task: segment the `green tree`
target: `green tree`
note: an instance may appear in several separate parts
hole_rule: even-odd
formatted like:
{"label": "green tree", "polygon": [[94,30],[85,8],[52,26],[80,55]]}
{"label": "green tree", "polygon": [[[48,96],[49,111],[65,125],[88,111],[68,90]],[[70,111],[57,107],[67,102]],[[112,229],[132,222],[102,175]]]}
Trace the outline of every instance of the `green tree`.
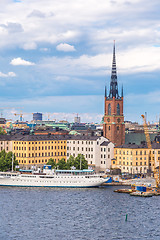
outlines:
{"label": "green tree", "polygon": [[[0,170],[3,171],[7,171],[12,170],[12,157],[13,153],[11,152],[6,153],[5,149],[4,151],[3,149],[0,153]],[[15,169],[15,166],[18,165],[18,161],[16,159],[14,154],[13,163],[13,169]]]}
{"label": "green tree", "polygon": [[57,165],[58,169],[62,170],[66,170],[67,168],[67,164],[64,158],[60,159],[62,160],[59,160]]}
{"label": "green tree", "polygon": [[73,168],[75,161],[75,160],[73,156],[71,154],[69,158],[67,161],[67,169],[71,169],[72,166]]}
{"label": "green tree", "polygon": [[51,157],[47,163],[47,165],[51,165],[52,168],[56,168],[57,166],[56,161],[52,158]]}
{"label": "green tree", "polygon": [[74,167],[75,165],[76,169],[80,169],[80,165],[81,165],[81,169],[88,169],[88,163],[86,159],[85,161],[85,158],[83,154],[77,154],[79,155],[75,158],[74,163]]}

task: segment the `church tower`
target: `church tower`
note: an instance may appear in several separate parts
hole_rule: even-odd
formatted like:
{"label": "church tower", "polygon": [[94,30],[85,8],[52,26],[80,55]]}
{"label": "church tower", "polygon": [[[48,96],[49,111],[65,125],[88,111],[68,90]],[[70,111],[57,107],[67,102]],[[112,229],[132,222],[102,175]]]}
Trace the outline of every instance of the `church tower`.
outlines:
{"label": "church tower", "polygon": [[113,57],[112,68],[110,86],[109,94],[107,96],[107,91],[105,86],[105,110],[104,117],[103,132],[103,136],[110,140],[113,143],[117,146],[119,146],[125,143],[125,128],[123,110],[123,86],[121,96],[119,96],[118,89],[117,77],[116,66],[115,46],[115,41],[114,43],[113,50]]}

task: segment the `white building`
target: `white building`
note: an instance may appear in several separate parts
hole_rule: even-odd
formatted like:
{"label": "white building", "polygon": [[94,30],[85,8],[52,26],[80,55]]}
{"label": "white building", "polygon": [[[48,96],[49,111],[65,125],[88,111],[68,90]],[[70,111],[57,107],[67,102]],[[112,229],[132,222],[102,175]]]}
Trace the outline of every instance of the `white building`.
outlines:
{"label": "white building", "polygon": [[111,160],[114,156],[114,144],[104,137],[92,136],[86,136],[78,135],[76,136],[70,136],[70,137],[67,141],[67,160],[68,160],[70,156],[77,157],[78,154],[83,154],[85,158],[88,162],[88,165],[97,171],[102,171],[106,172],[107,169],[110,169],[111,164]]}

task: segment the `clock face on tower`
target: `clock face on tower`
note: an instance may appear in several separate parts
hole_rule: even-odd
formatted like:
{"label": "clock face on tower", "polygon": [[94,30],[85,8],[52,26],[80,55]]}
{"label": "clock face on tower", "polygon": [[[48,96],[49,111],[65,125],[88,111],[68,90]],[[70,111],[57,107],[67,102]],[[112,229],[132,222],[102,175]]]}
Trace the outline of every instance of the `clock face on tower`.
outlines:
{"label": "clock face on tower", "polygon": [[118,117],[117,122],[120,123],[120,118],[119,119]]}
{"label": "clock face on tower", "polygon": [[108,118],[107,121],[110,122],[110,118]]}

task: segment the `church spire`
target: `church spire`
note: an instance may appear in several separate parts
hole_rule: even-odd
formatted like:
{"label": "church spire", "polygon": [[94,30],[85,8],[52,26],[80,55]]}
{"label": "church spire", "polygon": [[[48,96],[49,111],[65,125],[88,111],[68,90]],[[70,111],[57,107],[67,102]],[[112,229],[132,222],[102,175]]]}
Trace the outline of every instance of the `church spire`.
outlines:
{"label": "church spire", "polygon": [[115,40],[114,43],[113,50],[113,54],[112,69],[111,76],[110,89],[109,98],[114,98],[112,97],[119,98],[118,91],[117,75],[116,70],[116,63],[115,48]]}
{"label": "church spire", "polygon": [[107,90],[105,85],[105,97],[107,97]]}
{"label": "church spire", "polygon": [[122,87],[121,97],[123,97],[123,84]]}

